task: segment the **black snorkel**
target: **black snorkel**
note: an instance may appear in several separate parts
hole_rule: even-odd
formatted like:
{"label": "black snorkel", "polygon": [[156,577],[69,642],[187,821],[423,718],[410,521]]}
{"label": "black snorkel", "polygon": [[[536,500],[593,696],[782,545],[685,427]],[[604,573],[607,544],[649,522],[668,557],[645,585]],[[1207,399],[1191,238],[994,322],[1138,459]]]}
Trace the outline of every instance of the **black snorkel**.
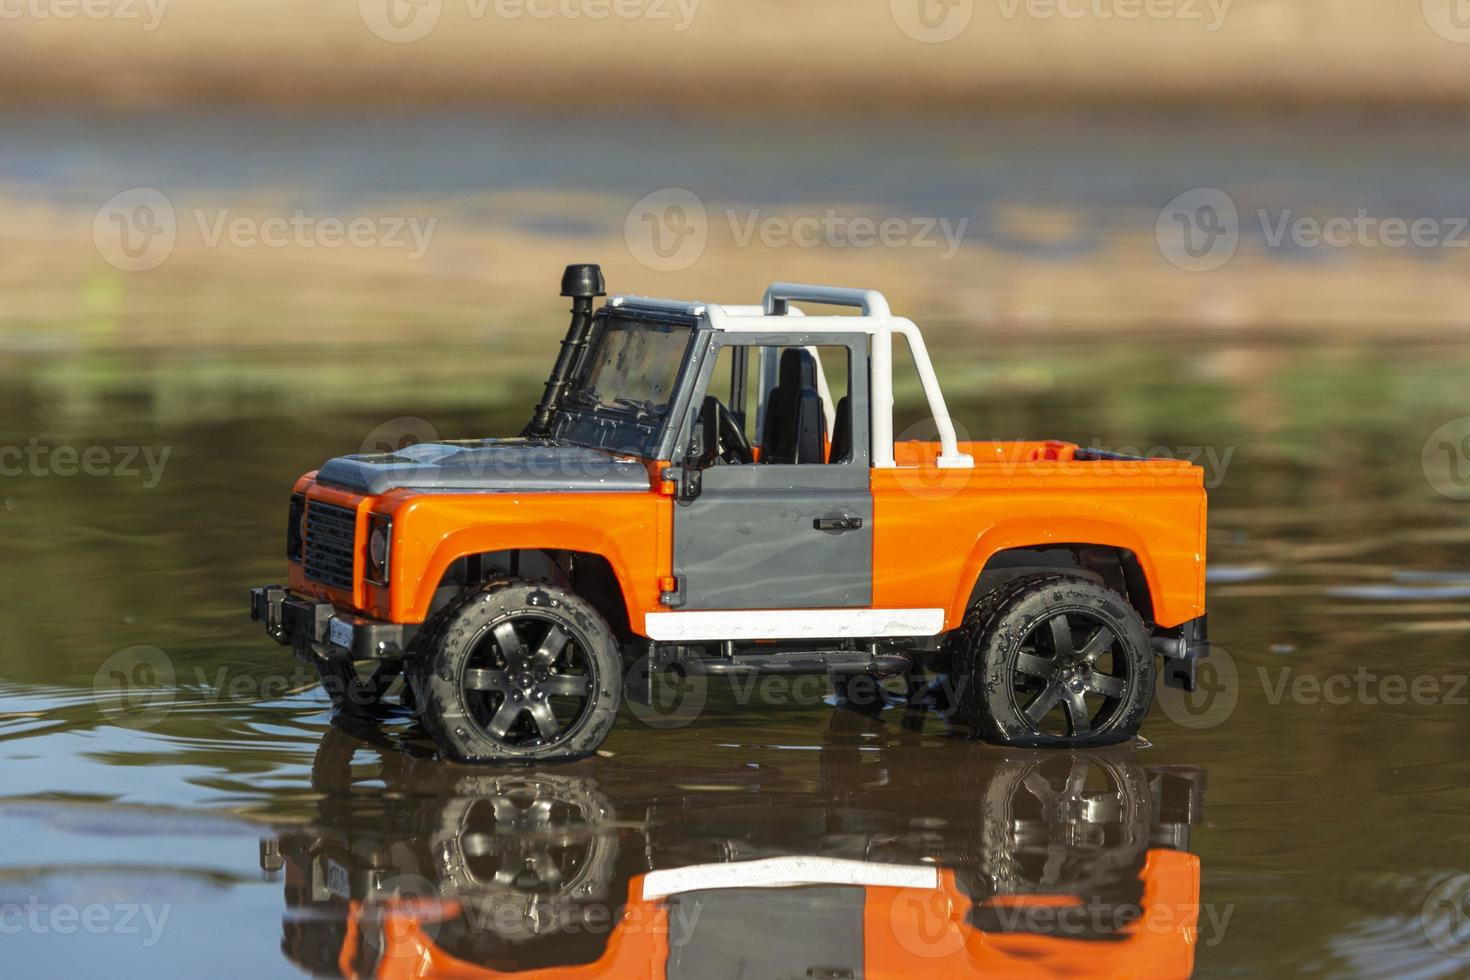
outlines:
{"label": "black snorkel", "polygon": [[606,294],[605,281],[599,264],[573,264],[566,267],[562,280],[561,295],[572,298],[571,319],[556,362],[546,384],[544,394],[523,434],[529,438],[549,438],[553,420],[572,380],[571,374],[587,346],[593,322],[594,299]]}

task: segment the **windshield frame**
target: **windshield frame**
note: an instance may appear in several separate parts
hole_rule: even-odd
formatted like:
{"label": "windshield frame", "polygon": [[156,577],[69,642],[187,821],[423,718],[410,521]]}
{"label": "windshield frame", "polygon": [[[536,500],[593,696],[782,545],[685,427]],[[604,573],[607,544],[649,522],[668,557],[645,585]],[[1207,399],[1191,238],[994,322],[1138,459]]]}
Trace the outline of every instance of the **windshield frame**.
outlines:
{"label": "windshield frame", "polygon": [[[591,338],[574,371],[574,380],[563,399],[552,427],[554,441],[652,459],[665,458],[676,426],[671,424],[685,413],[691,368],[707,328],[698,317],[626,304],[615,308],[604,306],[595,315]],[[664,411],[651,413],[632,405],[609,403],[589,393],[589,375],[595,368],[593,359],[600,349],[611,323],[615,322],[688,332]]]}

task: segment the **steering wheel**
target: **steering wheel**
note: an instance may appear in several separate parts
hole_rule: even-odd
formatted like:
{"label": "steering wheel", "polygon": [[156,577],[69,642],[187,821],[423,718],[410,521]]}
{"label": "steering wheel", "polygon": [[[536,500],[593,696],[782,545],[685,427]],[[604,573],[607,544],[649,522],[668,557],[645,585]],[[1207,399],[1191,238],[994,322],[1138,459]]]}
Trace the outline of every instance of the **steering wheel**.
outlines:
{"label": "steering wheel", "polygon": [[716,397],[707,395],[702,406],[701,417],[706,433],[714,428],[713,439],[706,442],[706,451],[726,464],[750,464],[754,462],[754,452],[743,430],[731,411]]}

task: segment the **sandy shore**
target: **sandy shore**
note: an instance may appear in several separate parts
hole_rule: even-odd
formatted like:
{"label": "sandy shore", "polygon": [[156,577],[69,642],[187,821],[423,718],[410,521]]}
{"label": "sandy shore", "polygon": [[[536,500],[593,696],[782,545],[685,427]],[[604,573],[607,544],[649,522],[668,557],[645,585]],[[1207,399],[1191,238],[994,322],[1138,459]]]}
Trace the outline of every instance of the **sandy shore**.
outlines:
{"label": "sandy shore", "polygon": [[1454,18],[1456,0],[1407,0],[1347,4],[1325,0],[809,0],[322,0],[4,0],[0,14],[0,102],[19,105],[70,103],[119,107],[238,104],[281,106],[527,106],[595,108],[666,106],[775,113],[824,106],[900,109],[1046,103],[1225,104],[1470,104],[1470,28]]}
{"label": "sandy shore", "polygon": [[[896,309],[957,340],[1007,332],[1254,331],[1334,335],[1345,332],[1455,335],[1470,329],[1470,284],[1464,252],[1433,262],[1383,250],[1359,251],[1309,262],[1286,262],[1244,244],[1230,262],[1210,272],[1188,272],[1166,261],[1152,235],[1122,233],[1077,258],[1038,257],[965,241],[949,259],[925,249],[805,249],[741,242],[713,228],[700,253],[678,269],[660,271],[641,244],[625,235],[628,201],[614,197],[510,194],[475,198],[475,220],[467,219],[464,199],[428,199],[383,203],[380,212],[439,218],[420,256],[410,248],[210,240],[181,198],[175,239],[153,268],[129,270],[95,211],[7,195],[0,196],[8,221],[0,237],[8,259],[0,271],[0,345],[11,350],[183,346],[368,344],[421,336],[425,343],[487,331],[507,337],[560,318],[562,304],[555,294],[560,268],[572,258],[602,261],[613,290],[729,302],[755,302],[771,280],[790,279],[879,287],[889,294]],[[1027,225],[1057,224],[1059,215],[1018,215],[1013,219]],[[544,218],[548,230],[528,232],[522,218],[529,210]],[[576,219],[589,232],[558,232],[556,216]],[[250,217],[251,205],[241,201],[232,214]]]}

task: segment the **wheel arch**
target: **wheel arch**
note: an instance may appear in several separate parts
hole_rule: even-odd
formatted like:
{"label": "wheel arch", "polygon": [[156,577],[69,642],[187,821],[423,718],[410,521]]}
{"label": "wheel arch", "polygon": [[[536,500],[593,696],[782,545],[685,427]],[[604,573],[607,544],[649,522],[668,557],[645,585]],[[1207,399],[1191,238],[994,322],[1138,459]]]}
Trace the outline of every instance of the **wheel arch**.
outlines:
{"label": "wheel arch", "polygon": [[995,585],[1019,575],[1043,571],[1072,571],[1103,582],[1124,596],[1148,624],[1155,621],[1157,611],[1164,605],[1151,555],[1139,536],[1128,527],[1110,522],[1069,522],[1068,539],[1060,540],[1029,522],[994,527],[980,537],[968,558],[946,616],[946,627],[958,626],[972,602]]}
{"label": "wheel arch", "polygon": [[544,580],[570,589],[590,603],[606,621],[620,640],[631,636],[635,624],[641,625],[640,604],[631,587],[632,574],[617,549],[587,541],[548,543],[542,538],[509,536],[497,541],[457,540],[452,535],[436,548],[415,593],[413,613],[424,621],[466,589],[505,576]]}

